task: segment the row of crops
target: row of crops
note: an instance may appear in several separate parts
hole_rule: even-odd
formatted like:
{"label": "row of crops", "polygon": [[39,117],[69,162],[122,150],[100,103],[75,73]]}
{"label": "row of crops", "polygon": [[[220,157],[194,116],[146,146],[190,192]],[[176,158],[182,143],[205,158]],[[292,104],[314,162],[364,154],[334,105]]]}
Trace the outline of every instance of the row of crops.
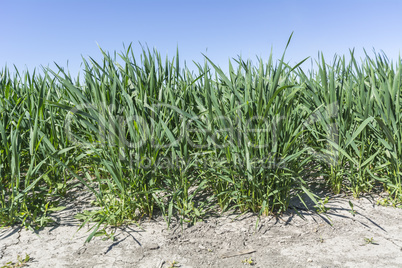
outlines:
{"label": "row of crops", "polygon": [[206,57],[204,64],[197,64],[197,73],[181,66],[178,53],[173,59],[162,59],[158,52],[144,49],[138,58],[130,47],[118,55],[121,63],[103,50],[103,61],[97,62],[91,58],[83,62],[84,70],[81,79],[74,79],[61,68],[45,71],[44,75],[29,72],[11,74],[9,68],[2,68],[0,76],[0,225],[44,226],[50,220],[49,213],[61,209],[60,204],[68,195],[69,191],[80,185],[93,194],[97,209],[80,216],[88,221],[92,220],[110,225],[117,225],[135,221],[141,217],[162,214],[168,222],[174,217],[191,224],[213,212],[235,209],[239,211],[252,211],[261,215],[284,212],[292,198],[306,196],[315,200],[309,184],[317,180],[323,181],[333,193],[348,192],[356,196],[373,191],[387,191],[394,203],[402,201],[401,167],[402,144],[401,93],[401,59],[392,64],[383,54],[357,61],[351,51],[350,60],[337,56],[328,65],[321,54],[314,67],[315,71],[305,73],[298,65],[290,66],[283,60],[274,60],[272,54],[266,63],[259,59],[255,65],[250,60],[234,59],[229,64],[229,70],[222,70]]}

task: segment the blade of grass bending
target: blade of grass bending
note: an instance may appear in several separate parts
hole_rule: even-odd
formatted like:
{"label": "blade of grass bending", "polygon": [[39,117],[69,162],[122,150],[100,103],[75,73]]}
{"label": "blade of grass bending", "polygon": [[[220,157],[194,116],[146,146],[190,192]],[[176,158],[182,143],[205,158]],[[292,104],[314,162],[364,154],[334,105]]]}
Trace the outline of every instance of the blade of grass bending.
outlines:
{"label": "blade of grass bending", "polygon": [[207,56],[202,53],[202,54],[213,67],[215,70],[227,85],[232,90],[234,90],[233,85],[228,78],[219,67],[214,64]]}
{"label": "blade of grass bending", "polygon": [[345,148],[349,146],[362,131],[367,125],[368,124],[374,120],[374,118],[372,117],[368,117],[370,118],[365,119],[362,123],[347,142],[345,146]]}

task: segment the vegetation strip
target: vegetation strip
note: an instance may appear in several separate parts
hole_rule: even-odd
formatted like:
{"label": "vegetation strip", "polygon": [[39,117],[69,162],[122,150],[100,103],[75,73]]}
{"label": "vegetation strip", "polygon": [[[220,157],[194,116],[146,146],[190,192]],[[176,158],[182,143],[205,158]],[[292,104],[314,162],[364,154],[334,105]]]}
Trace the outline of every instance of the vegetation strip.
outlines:
{"label": "vegetation strip", "polygon": [[312,193],[310,184],[323,180],[333,193],[348,192],[357,197],[365,192],[386,190],[390,196],[383,204],[398,205],[402,201],[401,166],[402,145],[401,80],[401,58],[395,64],[381,54],[365,58],[359,64],[351,50],[349,62],[345,57],[335,57],[329,65],[321,54],[313,70],[306,73],[297,65],[293,67],[283,61],[285,53],[279,61],[274,61],[272,53],[266,63],[259,58],[256,65],[239,57],[230,62],[227,73],[206,57],[204,64],[196,63],[198,74],[180,65],[179,53],[171,60],[163,60],[157,51],[144,48],[138,59],[130,46],[118,56],[125,64],[119,64],[116,57],[103,51],[103,60],[84,59],[84,77],[73,79],[61,66],[56,70],[45,69],[45,75],[18,71],[12,76],[7,66],[0,71],[0,220],[2,226],[18,224],[31,228],[43,226],[51,222],[50,212],[65,209],[61,204],[69,192],[81,186],[93,194],[95,209],[76,215],[84,223],[97,221],[88,240],[97,235],[114,236],[107,233],[105,227],[139,222],[143,217],[161,213],[169,224],[174,216],[182,223],[192,224],[214,214],[233,209],[243,212],[252,211],[259,215],[280,214],[288,208],[291,198],[299,198],[304,202],[304,195],[313,200],[320,211],[325,212],[325,202]]}

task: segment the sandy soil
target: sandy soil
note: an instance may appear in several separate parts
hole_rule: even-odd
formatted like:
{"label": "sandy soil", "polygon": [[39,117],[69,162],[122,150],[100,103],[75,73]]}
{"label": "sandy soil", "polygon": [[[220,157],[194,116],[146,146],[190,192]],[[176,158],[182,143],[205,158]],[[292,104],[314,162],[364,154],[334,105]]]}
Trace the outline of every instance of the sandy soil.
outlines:
{"label": "sandy soil", "polygon": [[[0,266],[8,262],[17,260],[17,255],[24,256],[28,254],[32,259],[27,263],[28,267],[211,267],[244,267],[248,266],[261,267],[402,267],[402,209],[375,205],[377,197],[365,197],[358,200],[348,197],[337,197],[330,198],[326,216],[308,211],[301,211],[304,219],[299,216],[292,209],[280,217],[268,217],[262,218],[256,230],[255,225],[257,218],[249,213],[240,217],[233,215],[210,218],[191,227],[183,227],[173,223],[169,231],[163,219],[141,222],[143,230],[134,225],[118,230],[115,241],[108,240],[104,241],[98,237],[84,245],[88,235],[86,226],[77,233],[78,222],[72,217],[76,214],[78,204],[72,203],[68,208],[55,216],[57,225],[44,228],[36,233],[18,228],[8,228],[0,230]],[[353,202],[356,215],[350,214],[349,199]]]}

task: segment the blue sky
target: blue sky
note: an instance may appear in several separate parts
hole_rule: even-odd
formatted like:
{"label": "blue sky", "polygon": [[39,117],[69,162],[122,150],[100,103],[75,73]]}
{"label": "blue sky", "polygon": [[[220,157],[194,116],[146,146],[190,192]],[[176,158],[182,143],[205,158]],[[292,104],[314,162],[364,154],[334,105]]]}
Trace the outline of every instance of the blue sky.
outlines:
{"label": "blue sky", "polygon": [[28,69],[32,71],[34,67],[47,66],[54,68],[53,61],[66,68],[68,60],[71,74],[76,75],[81,68],[82,56],[86,59],[90,56],[97,60],[102,59],[97,43],[103,49],[110,52],[123,50],[123,43],[127,45],[132,42],[137,56],[140,51],[140,43],[156,49],[163,55],[174,56],[178,45],[181,59],[186,61],[191,69],[191,61],[203,62],[202,52],[226,71],[229,59],[241,54],[243,58],[255,60],[257,55],[267,61],[272,46],[275,59],[280,58],[290,34],[294,33],[286,58],[292,65],[309,56],[316,60],[318,51],[322,51],[329,63],[335,54],[348,54],[349,48],[355,48],[359,57],[364,56],[363,47],[372,54],[372,49],[383,50],[388,57],[396,61],[401,51],[402,43],[402,1],[391,0],[371,1],[342,1],[311,0],[285,1],[207,1],[128,1],[76,0],[64,1],[59,0],[45,1],[0,0],[0,70],[6,65],[11,68],[14,63],[20,71]]}

